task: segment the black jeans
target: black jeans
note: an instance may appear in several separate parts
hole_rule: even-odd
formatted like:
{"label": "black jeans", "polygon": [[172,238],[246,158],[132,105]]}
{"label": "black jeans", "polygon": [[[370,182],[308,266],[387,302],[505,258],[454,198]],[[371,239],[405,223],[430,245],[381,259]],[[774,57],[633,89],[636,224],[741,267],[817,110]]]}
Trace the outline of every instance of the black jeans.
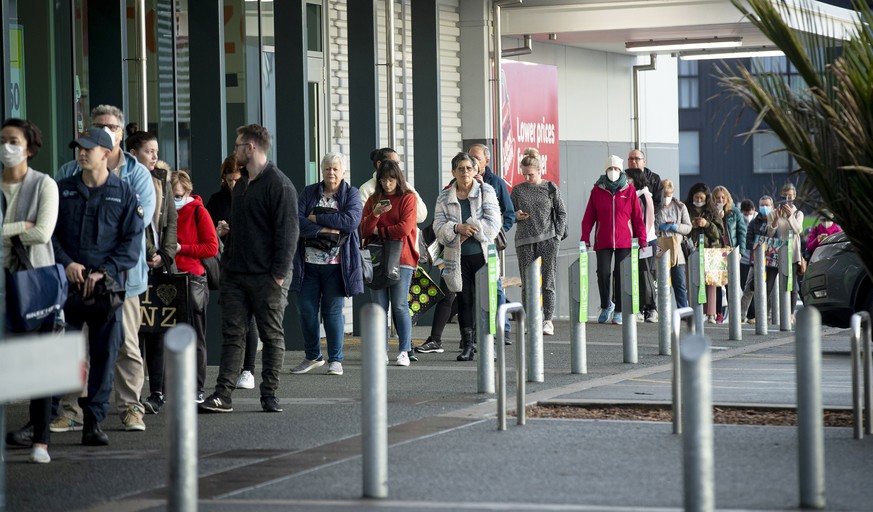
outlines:
{"label": "black jeans", "polygon": [[[625,248],[623,249],[602,249],[596,251],[598,288],[601,302],[600,309],[606,309],[611,301],[615,304],[615,312],[622,312],[621,297],[621,279],[620,281],[621,262],[630,255],[631,248]],[[615,270],[610,270],[612,265]],[[612,288],[610,294],[610,285]]]}
{"label": "black jeans", "polygon": [[440,342],[446,325],[452,313],[453,305],[455,303],[456,295],[454,292],[450,292],[447,288],[444,291],[446,292],[445,297],[439,302],[435,308],[431,329],[431,338],[439,342]]}
{"label": "black jeans", "polygon": [[475,321],[476,289],[476,273],[485,263],[485,257],[483,253],[468,255],[462,255],[460,264],[462,280],[462,290],[457,293],[456,299],[458,303],[458,321],[460,329],[473,328]]}
{"label": "black jeans", "polygon": [[260,392],[261,396],[274,396],[279,384],[279,376],[284,360],[285,345],[283,323],[290,280],[290,275],[285,279],[282,286],[278,285],[270,274],[246,274],[224,270],[221,276],[222,329],[223,341],[219,372],[215,389],[216,394],[228,399],[235,388],[243,358],[245,339],[250,319],[254,314],[263,344]]}
{"label": "black jeans", "polygon": [[245,340],[246,345],[244,361],[242,369],[250,372],[254,375],[259,335],[257,329],[257,324],[254,315],[251,315]]}

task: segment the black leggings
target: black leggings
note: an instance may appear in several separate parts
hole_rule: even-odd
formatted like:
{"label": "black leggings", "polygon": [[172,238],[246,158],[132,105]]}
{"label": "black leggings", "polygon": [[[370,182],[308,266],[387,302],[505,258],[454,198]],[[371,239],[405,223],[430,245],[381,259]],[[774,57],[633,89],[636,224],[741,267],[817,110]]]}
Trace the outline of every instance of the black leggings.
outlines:
{"label": "black leggings", "polygon": [[[621,262],[630,255],[631,248],[623,248],[621,249],[602,249],[596,251],[598,288],[601,302],[600,309],[607,309],[611,300],[615,305],[615,312],[622,312],[621,297],[621,282],[620,280]],[[610,295],[610,286],[612,286],[612,292]],[[610,270],[612,265],[614,270]]]}
{"label": "black leggings", "polygon": [[452,313],[453,306],[455,303],[456,293],[450,292],[446,288],[446,296],[439,302],[435,308],[431,329],[430,337],[434,340],[440,342],[445,328]]}
{"label": "black leggings", "polygon": [[461,262],[462,290],[458,292],[456,297],[458,302],[458,321],[460,329],[473,328],[475,323],[476,285],[476,273],[485,263],[485,259],[484,254],[480,253],[461,256]]}

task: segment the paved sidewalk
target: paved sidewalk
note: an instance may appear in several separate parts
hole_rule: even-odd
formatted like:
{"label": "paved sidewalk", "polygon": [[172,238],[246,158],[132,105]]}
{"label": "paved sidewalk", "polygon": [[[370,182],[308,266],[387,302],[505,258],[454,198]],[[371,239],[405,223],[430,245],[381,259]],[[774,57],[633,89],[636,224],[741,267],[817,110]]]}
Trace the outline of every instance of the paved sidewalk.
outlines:
{"label": "paved sidewalk", "polygon": [[[288,352],[279,394],[285,414],[260,413],[257,390],[238,390],[233,397],[233,414],[198,415],[200,509],[205,510],[597,510],[677,510],[682,508],[681,437],[672,435],[670,424],[620,421],[530,419],[519,427],[511,417],[507,432],[497,432],[495,397],[476,393],[476,363],[456,362],[457,328],[449,324],[444,354],[424,354],[408,368],[388,366],[389,500],[361,500],[360,344],[356,339],[347,339],[343,377],[327,376],[326,366],[298,376],[286,372],[302,358],[302,352]],[[27,465],[28,450],[11,448],[7,454],[7,511],[56,510],[134,511],[166,509],[167,414],[146,415],[146,432],[124,432],[116,415],[103,423],[112,443],[106,448],[82,448],[79,433],[53,434],[50,465]],[[527,383],[527,401],[669,401],[670,357],[658,355],[657,324],[639,324],[639,364],[622,364],[620,326],[587,324],[589,374],[572,376],[569,365],[569,323],[555,322],[556,336],[544,338],[545,383]],[[795,428],[715,425],[716,505],[721,510],[781,510],[798,508]],[[713,342],[714,402],[790,405],[794,404],[793,334],[770,330],[769,336],[756,336],[753,329],[743,329],[744,341],[729,341],[727,325],[715,325],[705,331]],[[873,495],[867,482],[873,468],[873,440],[853,440],[850,428],[826,428],[827,510],[869,510]],[[847,330],[824,329],[823,392],[826,406],[847,407],[850,399]],[[26,421],[26,403],[7,406],[7,425],[18,426]],[[507,351],[509,405],[514,407],[514,349]],[[428,329],[416,327],[415,340],[424,340]],[[210,367],[207,382],[213,382],[218,368]]]}

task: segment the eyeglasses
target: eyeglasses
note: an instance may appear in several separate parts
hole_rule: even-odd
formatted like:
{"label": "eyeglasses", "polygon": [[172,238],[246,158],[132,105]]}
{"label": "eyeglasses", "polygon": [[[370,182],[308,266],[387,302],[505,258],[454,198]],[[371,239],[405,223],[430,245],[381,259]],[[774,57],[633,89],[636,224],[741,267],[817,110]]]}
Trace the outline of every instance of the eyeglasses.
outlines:
{"label": "eyeglasses", "polygon": [[252,143],[248,142],[245,142],[247,143],[239,143],[235,144],[235,147],[246,146],[247,146]]}
{"label": "eyeglasses", "polygon": [[105,124],[95,123],[93,126],[100,129],[107,128],[114,132],[118,131],[121,127],[120,125],[110,124]]}
{"label": "eyeglasses", "polygon": [[628,157],[627,161],[640,161],[644,159],[643,157]]}
{"label": "eyeglasses", "polygon": [[476,169],[472,166],[460,166],[455,168],[456,171],[461,172],[472,172]]}
{"label": "eyeglasses", "polygon": [[180,200],[184,198],[184,195],[174,195],[174,197],[176,200]]}

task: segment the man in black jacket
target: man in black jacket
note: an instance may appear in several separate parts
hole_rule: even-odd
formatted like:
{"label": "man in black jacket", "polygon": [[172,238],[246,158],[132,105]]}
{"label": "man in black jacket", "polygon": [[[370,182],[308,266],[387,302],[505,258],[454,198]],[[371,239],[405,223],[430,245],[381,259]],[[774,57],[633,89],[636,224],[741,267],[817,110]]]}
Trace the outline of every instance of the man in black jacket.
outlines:
{"label": "man in black jacket", "polygon": [[231,392],[235,389],[242,360],[249,317],[254,313],[263,344],[262,360],[261,405],[265,412],[282,412],[281,407],[275,395],[284,358],[284,341],[283,321],[292,272],[292,264],[298,240],[297,192],[291,182],[266,156],[271,144],[270,134],[263,126],[252,124],[237,129],[234,154],[242,167],[241,176],[232,193],[231,231],[222,256],[221,290],[223,346],[215,392],[200,405],[201,410],[212,412],[232,412]]}
{"label": "man in black jacket", "polygon": [[[656,218],[663,207],[664,199],[664,194],[660,176],[650,169],[646,167],[646,158],[644,152],[639,149],[632,149],[627,156],[628,168],[642,170],[650,193],[651,193],[654,210],[654,214]],[[658,315],[655,302],[647,304],[640,304],[645,322],[653,323],[658,321]],[[646,272],[648,275],[648,282],[654,282],[656,278],[655,274],[656,270],[655,265],[644,263],[641,259],[641,272]],[[653,240],[649,244],[652,248],[653,252],[657,252],[657,240]],[[647,242],[639,240],[641,247]]]}

